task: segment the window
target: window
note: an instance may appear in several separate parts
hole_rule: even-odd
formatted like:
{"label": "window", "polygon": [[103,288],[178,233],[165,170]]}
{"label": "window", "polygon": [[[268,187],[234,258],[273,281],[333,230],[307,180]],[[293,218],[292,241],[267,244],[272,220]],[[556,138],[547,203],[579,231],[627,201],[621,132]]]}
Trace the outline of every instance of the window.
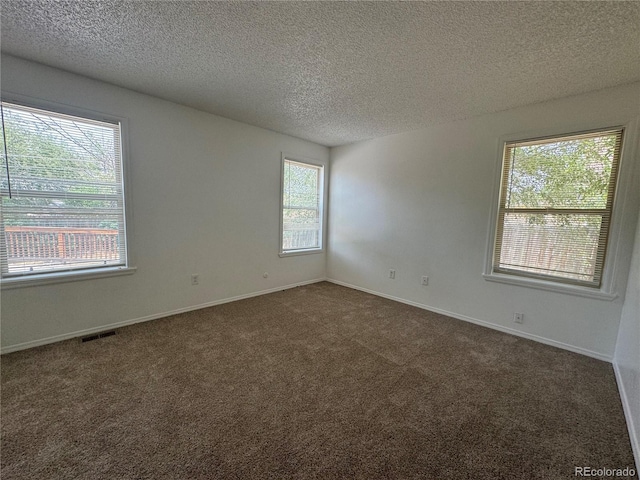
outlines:
{"label": "window", "polygon": [[281,232],[281,254],[303,253],[322,251],[323,231],[323,190],[324,170],[322,166],[283,158],[282,187]]}
{"label": "window", "polygon": [[493,272],[598,288],[601,284],[611,220],[623,132],[622,128],[550,138],[505,143],[493,264]]}
{"label": "window", "polygon": [[3,157],[0,182],[2,213],[0,225],[0,267],[3,281],[40,277],[63,272],[84,273],[127,266],[121,135],[120,122],[113,123],[57,113],[10,103],[2,102],[2,150]]}

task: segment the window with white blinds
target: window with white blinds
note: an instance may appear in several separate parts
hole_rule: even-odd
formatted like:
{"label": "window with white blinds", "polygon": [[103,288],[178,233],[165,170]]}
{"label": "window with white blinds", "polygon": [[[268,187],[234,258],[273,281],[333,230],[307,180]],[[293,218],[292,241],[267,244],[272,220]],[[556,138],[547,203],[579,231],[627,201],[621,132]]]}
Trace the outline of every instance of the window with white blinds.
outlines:
{"label": "window with white blinds", "polygon": [[2,278],[10,278],[65,271],[123,266],[127,264],[121,137],[120,124],[67,115],[10,103],[2,102],[2,167],[0,175],[1,211],[0,253]]}
{"label": "window with white blinds", "polygon": [[494,272],[530,277],[597,288],[601,285],[610,227],[621,149],[623,130],[619,128],[601,131],[526,141],[505,143],[493,267]]}
{"label": "window with white blinds", "polygon": [[281,238],[281,253],[302,253],[322,249],[323,189],[324,170],[322,166],[292,160],[284,158],[283,163],[282,185]]}

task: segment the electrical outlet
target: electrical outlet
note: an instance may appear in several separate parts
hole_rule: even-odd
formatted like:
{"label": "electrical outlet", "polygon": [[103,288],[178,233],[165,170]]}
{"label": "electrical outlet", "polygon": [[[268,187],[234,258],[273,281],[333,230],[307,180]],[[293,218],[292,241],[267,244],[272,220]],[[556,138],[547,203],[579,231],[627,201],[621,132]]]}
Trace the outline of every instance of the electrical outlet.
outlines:
{"label": "electrical outlet", "polygon": [[520,324],[522,324],[524,315],[525,314],[521,313],[516,312],[515,314],[514,312],[514,322]]}
{"label": "electrical outlet", "polygon": [[421,279],[421,285],[426,286],[428,285],[429,277],[427,276],[422,276]]}
{"label": "electrical outlet", "polygon": [[395,279],[396,274],[396,270],[394,269],[390,269],[389,272],[389,278],[391,279]]}
{"label": "electrical outlet", "polygon": [[191,285],[199,285],[199,274],[192,274],[191,277]]}

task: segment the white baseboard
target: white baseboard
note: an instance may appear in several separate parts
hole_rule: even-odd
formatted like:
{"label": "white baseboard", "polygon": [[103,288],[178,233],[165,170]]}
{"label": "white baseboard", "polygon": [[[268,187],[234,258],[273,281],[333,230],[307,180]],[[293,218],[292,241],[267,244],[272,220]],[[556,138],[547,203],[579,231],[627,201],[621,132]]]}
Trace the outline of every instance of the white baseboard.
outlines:
{"label": "white baseboard", "polygon": [[629,398],[626,391],[618,365],[614,360],[613,366],[621,400],[629,434],[631,444],[635,460],[636,467],[636,471],[640,471],[640,432],[635,431],[635,425],[633,421]]}
{"label": "white baseboard", "polygon": [[72,332],[4,347],[0,350],[0,354],[4,354],[70,339],[85,336],[112,329],[200,309],[244,299],[267,294],[300,286],[325,281],[351,288],[431,311],[514,335],[588,356],[612,363],[612,357],[604,354],[532,334],[523,332],[500,325],[422,304],[329,278],[319,278],[312,280],[291,284],[214,301],[150,315]]}
{"label": "white baseboard", "polygon": [[316,279],[290,284],[269,289],[228,298],[222,299],[169,311],[99,326],[27,342],[4,347],[0,350],[0,354],[4,354],[62,341],[70,339],[89,335],[104,331],[144,322],[173,315],[187,312],[222,304],[258,296],[319,282],[326,281],[325,277]]}
{"label": "white baseboard", "polygon": [[528,339],[559,348],[608,362],[612,363],[612,356],[602,353],[593,351],[537,335],[524,332],[507,327],[482,320],[448,311],[427,305],[375,291],[330,278],[327,278],[326,281],[336,284],[368,293],[385,298],[420,308],[461,320],[479,325],[520,337]]}

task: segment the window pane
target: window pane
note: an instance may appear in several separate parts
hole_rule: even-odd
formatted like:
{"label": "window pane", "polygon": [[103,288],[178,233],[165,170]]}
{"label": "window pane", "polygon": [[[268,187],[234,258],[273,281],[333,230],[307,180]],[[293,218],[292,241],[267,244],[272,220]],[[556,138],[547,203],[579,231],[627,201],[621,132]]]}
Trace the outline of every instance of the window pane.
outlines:
{"label": "window pane", "polygon": [[511,169],[505,207],[512,208],[524,207],[537,208],[606,208],[607,197],[616,143],[616,134],[591,138],[512,147]]}
{"label": "window pane", "polygon": [[283,190],[283,220],[282,247],[283,251],[292,250],[312,249],[321,247],[321,191],[320,184],[322,180],[321,167],[312,166],[286,160],[284,167]]}
{"label": "window pane", "polygon": [[558,277],[588,282],[593,281],[601,226],[601,217],[596,215],[565,215],[506,213],[504,220],[502,247],[500,252],[499,269],[514,269],[532,274],[553,275]]}
{"label": "window pane", "polygon": [[500,212],[495,245],[494,270],[504,273],[529,276],[543,276],[547,279],[598,287],[601,281],[608,237],[622,140],[622,129],[577,134],[545,139],[506,143],[503,164]]}
{"label": "window pane", "polygon": [[2,224],[4,231],[2,237],[2,271],[5,276],[103,266],[124,265],[126,261],[124,230],[124,204],[121,169],[120,125],[68,116],[4,103],[3,107],[9,176],[4,168],[0,185],[2,192]]}

